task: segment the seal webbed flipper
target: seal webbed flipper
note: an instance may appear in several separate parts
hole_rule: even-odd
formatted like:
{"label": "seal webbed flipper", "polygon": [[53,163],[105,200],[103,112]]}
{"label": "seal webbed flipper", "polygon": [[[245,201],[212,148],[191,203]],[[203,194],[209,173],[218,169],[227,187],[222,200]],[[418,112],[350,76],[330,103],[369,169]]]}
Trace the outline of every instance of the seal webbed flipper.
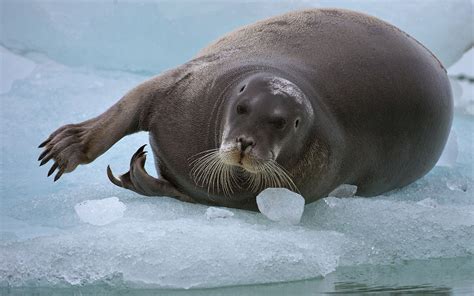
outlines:
{"label": "seal webbed flipper", "polygon": [[117,178],[113,174],[109,165],[107,168],[107,175],[110,181],[117,186],[128,189],[145,196],[166,196],[175,198],[179,200],[194,203],[194,200],[176,189],[170,182],[162,178],[158,179],[151,176],[147,173],[144,166],[146,161],[146,151],[143,151],[146,145],[142,145],[133,155],[130,162],[130,171]]}

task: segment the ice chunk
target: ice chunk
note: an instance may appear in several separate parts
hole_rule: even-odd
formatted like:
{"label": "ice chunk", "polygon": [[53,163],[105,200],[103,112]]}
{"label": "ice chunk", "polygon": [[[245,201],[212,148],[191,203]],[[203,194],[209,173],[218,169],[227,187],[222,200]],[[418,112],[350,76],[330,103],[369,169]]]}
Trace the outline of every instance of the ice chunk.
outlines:
{"label": "ice chunk", "polygon": [[462,178],[458,178],[460,179],[456,179],[448,180],[446,184],[446,185],[450,190],[455,191],[467,192],[468,188],[468,186],[467,181]]}
{"label": "ice chunk", "polygon": [[356,194],[357,190],[357,185],[343,184],[339,186],[327,195],[330,197],[352,197]]}
{"label": "ice chunk", "polygon": [[453,92],[454,102],[454,106],[458,112],[470,115],[474,115],[474,85],[473,81],[469,81],[474,78],[474,50],[471,46],[471,49],[465,53],[459,61],[458,61],[448,69],[448,73],[451,77],[450,76],[450,80]]}
{"label": "ice chunk", "polygon": [[126,207],[124,203],[120,202],[117,197],[112,197],[99,200],[87,200],[83,202],[76,204],[74,208],[81,221],[94,225],[101,226],[108,224],[117,220],[123,217]]}
{"label": "ice chunk", "polygon": [[257,205],[261,213],[271,220],[294,225],[299,223],[304,210],[305,201],[303,197],[285,188],[268,188],[261,192],[257,197]]}
{"label": "ice chunk", "polygon": [[218,218],[228,218],[234,216],[234,213],[231,211],[226,209],[215,207],[209,207],[206,211],[205,215],[208,220],[212,220]]}
{"label": "ice chunk", "polygon": [[443,166],[450,167],[455,166],[458,155],[458,149],[457,136],[455,131],[451,129],[451,132],[448,138],[447,142],[445,146],[442,154],[436,165],[439,166]]}
{"label": "ice chunk", "polygon": [[465,75],[472,78],[474,77],[474,49],[471,44],[471,48],[468,51],[464,53],[460,59],[456,61],[453,65],[448,68],[448,74],[454,76]]}

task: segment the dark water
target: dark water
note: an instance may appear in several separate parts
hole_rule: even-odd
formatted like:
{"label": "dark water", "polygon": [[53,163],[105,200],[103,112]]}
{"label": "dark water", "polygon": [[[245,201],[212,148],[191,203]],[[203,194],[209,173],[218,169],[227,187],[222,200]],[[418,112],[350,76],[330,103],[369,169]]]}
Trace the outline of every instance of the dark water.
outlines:
{"label": "dark water", "polygon": [[332,295],[343,295],[347,294],[360,295],[474,295],[474,257],[465,257],[463,258],[422,260],[418,261],[409,261],[402,264],[381,266],[369,265],[350,267],[341,267],[324,278],[318,278],[310,280],[273,284],[206,289],[184,290],[140,289],[133,289],[120,282],[114,286],[102,285],[79,287],[49,288],[45,287],[37,288],[4,288],[0,290],[2,295],[33,295],[37,296],[48,295],[169,295],[183,296],[190,295],[196,296],[245,295],[315,295],[323,294]]}

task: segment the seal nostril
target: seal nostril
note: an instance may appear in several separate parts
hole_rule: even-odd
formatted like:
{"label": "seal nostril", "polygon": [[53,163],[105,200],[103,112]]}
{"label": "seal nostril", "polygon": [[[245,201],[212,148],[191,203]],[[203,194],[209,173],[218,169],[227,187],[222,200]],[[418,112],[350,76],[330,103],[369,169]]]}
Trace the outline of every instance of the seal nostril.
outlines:
{"label": "seal nostril", "polygon": [[239,92],[241,93],[245,90],[246,86],[247,85],[243,85],[240,90]]}
{"label": "seal nostril", "polygon": [[248,147],[253,147],[255,146],[255,142],[252,140],[254,139],[242,137],[239,137],[236,139],[239,144],[240,142],[240,149],[243,153]]}

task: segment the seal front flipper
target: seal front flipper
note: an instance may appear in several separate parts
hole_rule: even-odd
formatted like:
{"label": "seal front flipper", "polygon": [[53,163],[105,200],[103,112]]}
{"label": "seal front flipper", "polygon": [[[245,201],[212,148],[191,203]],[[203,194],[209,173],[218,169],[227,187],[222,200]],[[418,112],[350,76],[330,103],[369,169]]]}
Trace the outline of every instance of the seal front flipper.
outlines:
{"label": "seal front flipper", "polygon": [[172,85],[175,80],[176,71],[170,70],[139,85],[130,91],[120,100],[106,111],[95,118],[76,124],[70,124],[60,127],[38,146],[44,150],[39,157],[40,165],[44,165],[50,160],[55,161],[48,174],[50,177],[57,169],[59,173],[54,177],[55,182],[64,173],[72,172],[78,165],[90,163],[106,151],[122,138],[136,132],[149,130],[149,120],[153,112],[152,106],[156,98],[164,97],[168,88]]}
{"label": "seal front flipper", "polygon": [[73,171],[79,164],[83,164],[91,162],[92,160],[88,154],[88,135],[87,131],[94,125],[94,119],[92,119],[79,124],[69,124],[61,127],[51,134],[46,141],[40,144],[39,148],[44,148],[44,150],[39,157],[40,165],[41,166],[47,163],[48,161],[53,160],[54,162],[48,173],[48,177],[54,173],[58,168],[58,172],[54,178],[55,182],[65,173]]}
{"label": "seal front flipper", "polygon": [[130,162],[130,171],[117,178],[112,173],[110,166],[107,167],[107,174],[111,182],[116,185],[133,191],[142,195],[149,196],[166,196],[175,198],[179,200],[188,202],[195,203],[193,199],[177,190],[172,184],[163,178],[157,179],[149,175],[145,170],[146,152],[143,148],[147,145],[143,145],[133,155]]}

